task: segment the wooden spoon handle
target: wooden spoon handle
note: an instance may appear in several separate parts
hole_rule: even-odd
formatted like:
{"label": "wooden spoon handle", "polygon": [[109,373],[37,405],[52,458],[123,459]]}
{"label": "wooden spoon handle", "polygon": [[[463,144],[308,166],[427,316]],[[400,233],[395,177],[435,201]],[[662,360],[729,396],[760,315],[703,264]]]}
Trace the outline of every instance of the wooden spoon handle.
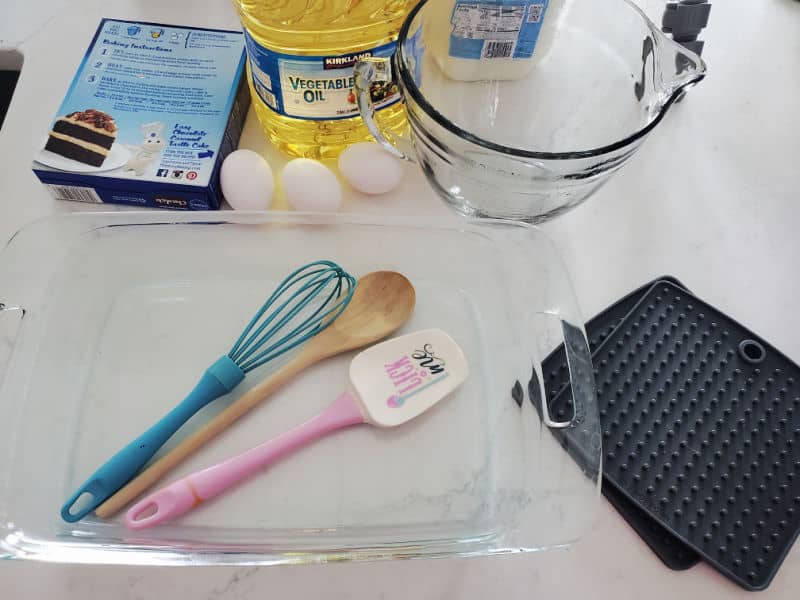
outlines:
{"label": "wooden spoon handle", "polygon": [[314,353],[302,352],[271,376],[270,376],[247,392],[217,415],[205,425],[141,472],[124,486],[117,491],[95,510],[95,514],[102,519],[110,518],[152,486],[183,461],[223,431],[282,386],[298,373],[318,360],[318,356]]}

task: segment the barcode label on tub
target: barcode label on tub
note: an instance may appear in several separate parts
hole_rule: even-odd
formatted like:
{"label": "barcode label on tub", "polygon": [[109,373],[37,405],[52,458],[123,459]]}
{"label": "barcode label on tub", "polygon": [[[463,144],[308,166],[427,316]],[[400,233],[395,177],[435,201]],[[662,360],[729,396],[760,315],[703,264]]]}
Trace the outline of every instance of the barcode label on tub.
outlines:
{"label": "barcode label on tub", "polygon": [[485,41],[481,58],[508,58],[512,56],[514,47],[514,42]]}
{"label": "barcode label on tub", "polygon": [[78,186],[51,185],[47,186],[54,197],[59,200],[63,200],[76,201],[90,203],[102,203],[102,200],[93,188]]}
{"label": "barcode label on tub", "polygon": [[527,20],[528,23],[538,23],[541,19],[542,13],[544,9],[544,4],[533,4],[529,6]]}

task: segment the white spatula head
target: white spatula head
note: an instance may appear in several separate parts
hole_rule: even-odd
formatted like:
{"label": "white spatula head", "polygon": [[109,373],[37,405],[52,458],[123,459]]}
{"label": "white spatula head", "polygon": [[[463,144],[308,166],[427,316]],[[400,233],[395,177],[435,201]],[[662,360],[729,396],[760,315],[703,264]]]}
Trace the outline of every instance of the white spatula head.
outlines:
{"label": "white spatula head", "polygon": [[369,423],[383,427],[390,427],[402,424],[422,413],[453,391],[465,380],[468,374],[468,366],[463,352],[452,338],[443,331],[436,329],[429,329],[394,338],[363,351],[353,359],[350,369],[350,379],[360,402],[364,418]]}

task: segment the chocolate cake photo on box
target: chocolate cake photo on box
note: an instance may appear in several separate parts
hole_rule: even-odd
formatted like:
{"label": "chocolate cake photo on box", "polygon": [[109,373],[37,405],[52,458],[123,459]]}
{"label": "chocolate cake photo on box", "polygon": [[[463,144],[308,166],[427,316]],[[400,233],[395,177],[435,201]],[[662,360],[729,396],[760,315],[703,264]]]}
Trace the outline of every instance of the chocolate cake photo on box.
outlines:
{"label": "chocolate cake photo on box", "polygon": [[49,133],[44,149],[66,158],[94,167],[102,167],[117,137],[117,126],[113,117],[107,113],[90,108],[70,113],[57,119]]}

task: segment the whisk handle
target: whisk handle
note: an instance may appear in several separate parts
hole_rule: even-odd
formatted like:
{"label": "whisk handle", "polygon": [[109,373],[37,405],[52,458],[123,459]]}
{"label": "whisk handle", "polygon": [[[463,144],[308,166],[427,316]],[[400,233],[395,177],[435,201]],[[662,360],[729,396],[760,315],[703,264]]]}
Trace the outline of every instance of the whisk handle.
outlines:
{"label": "whisk handle", "polygon": [[229,357],[223,356],[207,369],[196,386],[185,399],[154,425],[118,452],[94,473],[70,498],[61,508],[61,517],[68,522],[76,522],[91,512],[135,476],[138,472],[173,434],[198,411],[213,400],[229,392],[244,379],[244,373]]}

